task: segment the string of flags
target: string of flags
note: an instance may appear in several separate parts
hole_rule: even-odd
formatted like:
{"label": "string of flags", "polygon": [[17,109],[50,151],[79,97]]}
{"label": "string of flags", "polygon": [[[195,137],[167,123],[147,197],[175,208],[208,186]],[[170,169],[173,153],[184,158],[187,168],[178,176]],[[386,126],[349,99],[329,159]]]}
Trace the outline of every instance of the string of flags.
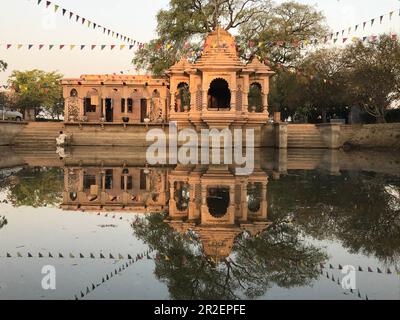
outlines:
{"label": "string of flags", "polygon": [[[55,254],[50,252],[46,253],[40,252],[36,254],[29,252],[23,254],[19,252],[12,254],[8,252],[4,256],[0,254],[0,258],[8,258],[6,259],[17,258],[21,259],[26,258],[34,259],[32,258],[47,259],[77,259],[81,260],[85,259],[90,260],[111,260],[115,261],[128,260],[133,260],[135,256],[130,254],[124,254],[118,253],[119,254],[108,253],[110,254],[102,253],[96,254],[90,253],[85,255],[81,253],[77,254],[70,253],[66,254],[61,252]],[[140,255],[137,255],[135,259],[142,258],[144,257]]]}
{"label": "string of flags", "polygon": [[80,290],[80,292],[78,295],[74,294],[74,300],[84,299],[83,298],[91,293],[92,293],[99,287],[109,281],[115,276],[119,275],[124,271],[137,262],[143,260],[145,256],[148,259],[153,259],[149,256],[153,251],[154,250],[149,250],[145,252],[137,255],[135,259],[130,259],[129,262],[124,263],[118,267],[116,267],[114,271],[103,276],[101,280],[97,284],[91,283],[91,285],[86,287],[84,290]]}
{"label": "string of flags", "polygon": [[133,45],[128,45],[120,44],[122,45],[110,44],[14,44],[6,43],[4,44],[0,43],[0,48],[3,48],[7,50],[14,49],[21,50],[19,49],[36,50],[34,49],[41,50],[61,50],[66,49],[75,50],[73,49],[80,50],[94,50],[96,49],[101,51],[106,49],[113,50],[132,50],[136,47]]}
{"label": "string of flags", "polygon": [[132,38],[121,33],[115,31],[107,27],[95,22],[64,8],[57,4],[50,1],[35,0],[33,1],[37,1],[37,5],[39,6],[42,4],[44,4],[46,8],[53,8],[54,12],[62,14],[63,17],[67,17],[70,21],[74,21],[89,28],[93,28],[93,30],[102,30],[103,34],[107,35],[139,47],[142,48],[145,44],[136,40],[132,39]]}
{"label": "string of flags", "polygon": [[[392,274],[397,272],[395,271],[393,271],[389,268],[386,269],[377,267],[376,270],[371,267],[363,267],[359,266],[357,270],[360,272],[365,272],[374,273],[391,275]],[[329,264],[329,269],[334,270],[343,270],[343,266],[339,264],[337,267],[332,265],[333,264]],[[320,264],[321,271],[322,270],[328,269],[328,267],[323,264]]]}
{"label": "string of flags", "polygon": [[344,40],[349,38],[344,38],[345,33],[349,34],[353,31],[356,32],[362,29],[363,31],[365,30],[367,26],[372,27],[377,24],[378,20],[381,25],[386,17],[388,17],[390,22],[392,20],[395,15],[400,16],[400,9],[396,10],[393,10],[385,14],[380,15],[379,17],[371,18],[370,20],[366,20],[361,23],[345,28],[340,31],[333,32],[328,35],[329,36],[324,37],[324,41],[327,41],[328,39],[337,41],[341,34]]}
{"label": "string of flags", "polygon": [[[330,275],[329,272],[325,272],[326,278],[330,280],[335,284],[336,284],[342,288],[343,290],[341,280],[339,276],[338,275],[337,280],[334,275]],[[358,289],[356,294],[356,291],[350,288],[349,291],[351,294],[358,295],[356,296],[360,299],[370,300],[369,299],[367,294],[362,294],[360,290]],[[319,274],[324,275],[324,271],[322,268]]]}

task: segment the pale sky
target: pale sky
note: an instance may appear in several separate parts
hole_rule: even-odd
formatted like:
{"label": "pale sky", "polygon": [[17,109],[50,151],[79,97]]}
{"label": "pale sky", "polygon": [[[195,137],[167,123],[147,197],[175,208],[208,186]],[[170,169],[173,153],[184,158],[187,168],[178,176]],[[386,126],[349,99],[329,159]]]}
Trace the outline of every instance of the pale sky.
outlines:
{"label": "pale sky", "polygon": [[[112,51],[106,49],[102,51],[98,49],[92,51],[86,49],[82,51],[78,48],[71,50],[67,47],[61,51],[56,48],[52,50],[44,49],[40,51],[36,48],[28,51],[25,47],[19,50],[15,48],[7,50],[5,44],[51,44],[60,45],[123,44],[123,42],[103,34],[100,29],[94,30],[74,21],[62,16],[61,9],[55,14],[53,9],[45,10],[44,0],[41,5],[37,6],[37,0],[1,0],[0,21],[0,58],[6,61],[9,65],[8,71],[0,73],[0,85],[6,84],[7,78],[12,70],[28,70],[36,68],[51,71],[57,70],[67,77],[78,77],[82,74],[118,73],[122,70],[126,73],[135,73],[134,68],[131,63],[134,51],[126,50],[120,51],[118,47]],[[155,16],[159,9],[167,7],[169,0],[52,0],[51,2],[101,25],[109,28],[142,42],[146,42],[155,36],[156,21]],[[327,16],[327,25],[334,31],[346,30],[351,26],[377,18],[373,28],[368,24],[366,30],[349,36],[367,36],[384,32],[394,32],[400,35],[400,0],[298,0],[298,2],[314,5]],[[386,15],[382,24],[379,23],[379,16],[390,12],[395,11],[391,22]]]}

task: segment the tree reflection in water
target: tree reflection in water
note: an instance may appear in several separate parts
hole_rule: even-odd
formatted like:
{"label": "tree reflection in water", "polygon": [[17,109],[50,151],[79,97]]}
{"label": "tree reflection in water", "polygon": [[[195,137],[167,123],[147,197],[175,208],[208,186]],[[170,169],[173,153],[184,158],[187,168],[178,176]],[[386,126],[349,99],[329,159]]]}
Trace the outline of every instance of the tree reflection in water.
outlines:
{"label": "tree reflection in water", "polygon": [[8,179],[7,188],[8,189],[7,198],[15,207],[24,206],[30,206],[35,208],[47,206],[57,205],[62,202],[62,194],[64,186],[63,170],[58,168],[44,168],[36,167],[34,168],[29,168],[21,170]]}
{"label": "tree reflection in water", "polygon": [[297,171],[291,175],[281,177],[281,179],[270,183],[269,190],[270,218],[275,221],[279,219],[285,219],[290,216],[294,217],[294,223],[297,227],[308,235],[321,240],[328,239],[339,240],[350,253],[357,253],[374,256],[385,264],[398,264],[400,260],[400,178],[376,173],[356,172],[344,172],[339,176],[329,176],[315,172],[309,172]]}
{"label": "tree reflection in water", "polygon": [[204,255],[201,242],[196,236],[189,231],[185,234],[180,234],[165,223],[163,214],[153,214],[138,220],[132,227],[136,236],[158,252],[158,257],[155,261],[155,275],[161,281],[167,284],[172,299],[234,299],[245,298],[254,299],[263,295],[268,289],[274,285],[288,288],[311,285],[313,280],[319,277],[319,264],[327,259],[326,255],[319,249],[301,240],[300,235],[296,230],[286,224],[273,225],[256,237],[251,237],[248,233],[243,233],[237,237],[230,258],[216,263]]}

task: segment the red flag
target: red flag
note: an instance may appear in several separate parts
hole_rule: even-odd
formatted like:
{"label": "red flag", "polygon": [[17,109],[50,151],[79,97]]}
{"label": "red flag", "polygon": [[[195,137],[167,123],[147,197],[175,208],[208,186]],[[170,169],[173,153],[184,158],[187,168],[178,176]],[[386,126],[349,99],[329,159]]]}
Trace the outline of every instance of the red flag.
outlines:
{"label": "red flag", "polygon": [[43,48],[44,46],[44,44],[40,44],[39,46],[39,50]]}
{"label": "red flag", "polygon": [[96,45],[92,45],[91,48],[91,50],[95,49]]}
{"label": "red flag", "polygon": [[66,45],[61,45],[59,46],[60,50],[64,48],[65,46]]}
{"label": "red flag", "polygon": [[48,1],[46,3],[46,8],[48,8],[51,3],[52,2]]}
{"label": "red flag", "polygon": [[346,42],[348,38],[343,38],[343,43],[345,43]]}
{"label": "red flag", "polygon": [[111,49],[112,51],[115,47],[115,45],[111,45]]}
{"label": "red flag", "polygon": [[11,48],[12,45],[11,44],[7,44],[7,49]]}

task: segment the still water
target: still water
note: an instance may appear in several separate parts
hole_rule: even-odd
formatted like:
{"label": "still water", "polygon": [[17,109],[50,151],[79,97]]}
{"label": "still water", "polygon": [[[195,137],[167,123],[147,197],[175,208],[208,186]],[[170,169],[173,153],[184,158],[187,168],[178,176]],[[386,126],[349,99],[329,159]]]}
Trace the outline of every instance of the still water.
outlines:
{"label": "still water", "polygon": [[[349,300],[400,299],[400,156],[394,153],[305,150],[278,151],[267,149],[256,150],[255,172],[248,176],[236,176],[230,166],[180,166],[146,167],[144,152],[133,149],[72,148],[60,158],[53,150],[2,149],[0,151],[0,299],[342,299]],[[43,266],[55,267],[56,290],[43,290]],[[343,288],[342,283],[351,283],[356,289]]]}

